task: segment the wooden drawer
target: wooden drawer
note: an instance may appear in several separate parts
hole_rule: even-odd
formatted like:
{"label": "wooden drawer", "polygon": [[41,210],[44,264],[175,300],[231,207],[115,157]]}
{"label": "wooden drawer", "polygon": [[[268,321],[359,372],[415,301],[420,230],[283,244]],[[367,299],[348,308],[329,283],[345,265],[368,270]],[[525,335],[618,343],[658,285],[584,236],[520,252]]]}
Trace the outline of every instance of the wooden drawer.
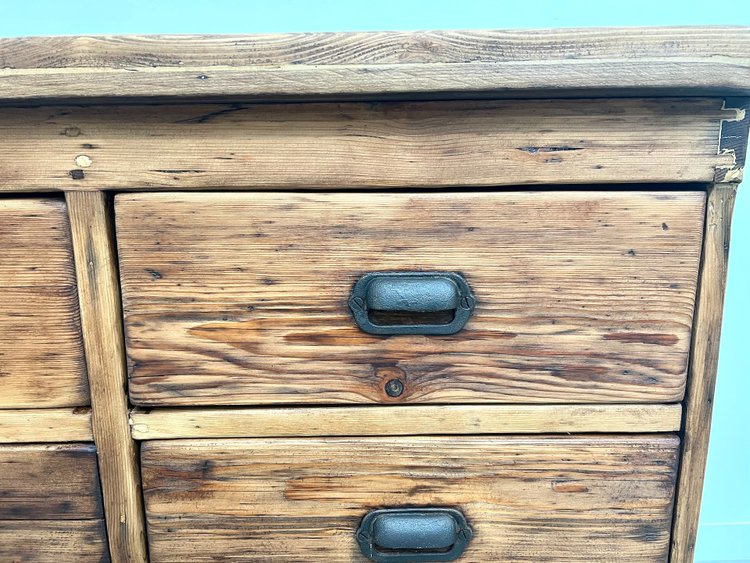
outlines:
{"label": "wooden drawer", "polygon": [[60,199],[30,199],[0,199],[0,315],[0,408],[55,407],[89,405],[89,399],[81,337],[76,286],[70,234],[65,203]]}
{"label": "wooden drawer", "polygon": [[141,453],[151,561],[213,561],[219,558],[246,561],[364,561],[354,535],[363,517],[372,509],[404,507],[451,507],[464,514],[474,534],[461,561],[665,561],[667,554],[679,440],[673,435],[625,437],[381,438],[256,439],[213,441],[161,441],[144,443]]}
{"label": "wooden drawer", "polygon": [[[297,194],[121,194],[115,202],[132,401],[141,405],[188,405],[276,403],[445,402],[592,403],[675,402],[683,397],[700,253],[705,193],[698,191],[541,191],[537,192]],[[476,307],[465,329],[451,336],[373,336],[355,326],[348,302],[354,283],[369,271],[461,271],[476,297]],[[404,391],[394,398],[385,392],[387,382],[399,379]]]}
{"label": "wooden drawer", "polygon": [[0,446],[0,560],[17,562],[102,561],[109,561],[103,515],[95,446],[83,444],[56,445]]}

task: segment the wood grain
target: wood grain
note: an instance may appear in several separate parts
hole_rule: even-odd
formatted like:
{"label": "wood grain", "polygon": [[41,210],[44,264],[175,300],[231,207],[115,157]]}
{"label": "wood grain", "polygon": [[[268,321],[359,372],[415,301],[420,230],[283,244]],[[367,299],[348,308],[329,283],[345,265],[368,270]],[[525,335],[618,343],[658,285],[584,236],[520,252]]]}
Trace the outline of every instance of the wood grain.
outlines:
{"label": "wood grain", "polygon": [[78,442],[93,441],[91,422],[91,410],[86,407],[75,407],[77,408],[0,410],[0,443],[65,442]]}
{"label": "wood grain", "polygon": [[0,199],[0,349],[0,408],[49,407],[70,407],[90,404],[81,337],[75,275],[66,207],[60,199]]}
{"label": "wood grain", "polygon": [[[683,396],[702,231],[704,192],[552,192],[388,194],[118,194],[116,210],[132,402],[142,405],[473,402],[546,403],[677,402]],[[353,284],[367,272],[392,270],[462,271],[474,291],[478,304],[466,328],[457,335],[377,337],[358,330],[347,304]],[[406,387],[400,398],[388,397],[383,384],[399,378]]]}
{"label": "wood grain", "polygon": [[675,432],[681,429],[681,406],[677,404],[663,405],[429,405],[403,407],[393,406],[371,407],[264,408],[134,409],[130,415],[132,435],[137,440],[193,438],[340,436],[453,435],[568,433],[620,433]]}
{"label": "wood grain", "polygon": [[461,509],[475,532],[464,557],[465,561],[663,561],[667,555],[679,439],[671,435],[626,437],[390,438],[187,441],[145,442],[141,451],[152,561],[212,561],[219,557],[241,561],[364,561],[355,544],[355,531],[362,517],[372,509],[405,506],[443,506]]}
{"label": "wood grain", "polygon": [[95,449],[93,445],[72,444],[66,445],[0,446],[0,550],[0,561],[33,561],[58,562],[62,560],[97,561],[107,560],[107,544],[103,518]]}
{"label": "wood grain", "polygon": [[0,43],[0,98],[15,101],[66,100],[74,102],[107,97],[113,99],[160,99],[171,98],[296,99],[301,96],[338,98],[395,96],[515,96],[519,93],[574,96],[609,89],[622,93],[747,93],[750,89],[750,30],[741,27],[602,29],[283,34],[246,36],[124,36],[3,39]]}
{"label": "wood grain", "polygon": [[696,307],[695,328],[685,406],[684,434],[672,544],[671,561],[675,563],[689,563],[693,561],[710,433],[714,392],[716,380],[730,237],[731,220],[737,186],[733,184],[716,184],[710,189],[707,202],[707,213],[702,266],[700,273],[700,285]]}
{"label": "wood grain", "polygon": [[199,105],[155,106],[0,108],[0,191],[98,190],[104,187],[121,190],[310,189],[438,187],[620,182],[713,182],[718,175],[742,174],[732,150],[719,150],[722,123],[738,119],[741,109],[722,109],[723,99],[682,99],[536,100],[352,104]]}
{"label": "wood grain", "polygon": [[90,375],[93,431],[98,450],[107,528],[112,560],[116,562],[145,562],[147,558],[137,448],[130,436],[127,414],[126,378],[120,297],[110,211],[107,204],[107,196],[101,192],[68,192],[65,197],[69,207],[81,309],[82,326],[88,371]]}

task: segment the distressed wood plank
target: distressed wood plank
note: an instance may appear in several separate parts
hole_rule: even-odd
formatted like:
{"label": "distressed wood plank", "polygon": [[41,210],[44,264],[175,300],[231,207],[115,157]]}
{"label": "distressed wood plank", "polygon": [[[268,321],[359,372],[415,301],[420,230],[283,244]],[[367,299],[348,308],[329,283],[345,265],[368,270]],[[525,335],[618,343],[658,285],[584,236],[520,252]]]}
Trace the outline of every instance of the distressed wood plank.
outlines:
{"label": "distressed wood plank", "polygon": [[137,449],[130,436],[127,414],[126,378],[120,297],[111,217],[107,204],[107,196],[101,192],[68,192],[65,197],[69,208],[77,273],[86,360],[90,376],[93,431],[98,451],[108,535],[112,560],[118,562],[143,562],[147,560]]}
{"label": "distressed wood plank", "polygon": [[[116,212],[132,401],[141,405],[463,402],[551,403],[676,402],[683,396],[703,223],[704,192],[574,192],[330,194],[118,194]],[[466,328],[456,335],[377,337],[358,330],[347,305],[352,285],[366,272],[392,270],[461,271],[476,295],[477,307]],[[388,397],[383,388],[390,379],[400,379],[406,388],[400,397]]]}
{"label": "distressed wood plank", "polygon": [[672,543],[671,562],[676,563],[689,563],[693,561],[703,487],[705,467],[708,451],[715,384],[716,380],[730,237],[731,220],[737,186],[733,184],[716,184],[709,190],[702,266],[700,273],[700,285],[696,306],[695,329],[685,404],[684,435]]}
{"label": "distressed wood plank", "polygon": [[65,560],[90,561],[107,561],[107,545],[102,510],[95,449],[93,445],[71,444],[67,445],[0,446],[0,550],[0,558],[4,561],[40,561],[49,562]]}
{"label": "distressed wood plank", "polygon": [[82,344],[74,266],[65,203],[59,199],[11,199],[0,199],[0,312],[0,408],[69,407],[90,404]]}
{"label": "distressed wood plank", "polygon": [[450,405],[394,407],[245,408],[221,408],[132,410],[130,416],[132,435],[138,440],[194,438],[337,436],[373,436],[467,434],[618,433],[671,432],[680,431],[682,407],[678,404],[665,405]]}
{"label": "distressed wood plank", "polygon": [[85,406],[75,408],[45,409],[0,410],[0,443],[64,442],[80,442],[93,441],[93,437],[91,425],[91,410]]}
{"label": "distressed wood plank", "polygon": [[722,109],[722,99],[677,99],[537,100],[348,104],[215,105],[0,108],[0,190],[13,191],[116,189],[120,190],[311,189],[495,186],[527,184],[587,184],[607,182],[712,182],[718,175],[742,174],[733,151],[720,150],[721,123],[742,118],[742,109]]}
{"label": "distressed wood plank", "polygon": [[0,41],[0,99],[22,101],[61,99],[80,102],[91,98],[148,99],[180,98],[289,99],[303,96],[340,98],[398,96],[517,96],[519,92],[573,96],[610,89],[623,93],[683,93],[687,90],[718,94],[750,92],[750,29],[741,27],[534,30],[279,34],[242,36],[125,36],[4,39]]}
{"label": "distressed wood plank", "polygon": [[63,561],[106,563],[110,561],[107,551],[107,543],[103,520],[38,520],[30,522],[12,520],[10,521],[0,521],[0,558],[15,563],[59,563]]}
{"label": "distressed wood plank", "polygon": [[443,506],[461,509],[476,534],[463,557],[468,561],[662,561],[667,556],[678,447],[677,437],[667,435],[622,437],[529,437],[485,438],[455,437],[190,441],[145,442],[141,451],[152,561],[213,561],[217,556],[243,561],[364,561],[355,544],[355,531],[362,517],[372,509],[405,506]]}

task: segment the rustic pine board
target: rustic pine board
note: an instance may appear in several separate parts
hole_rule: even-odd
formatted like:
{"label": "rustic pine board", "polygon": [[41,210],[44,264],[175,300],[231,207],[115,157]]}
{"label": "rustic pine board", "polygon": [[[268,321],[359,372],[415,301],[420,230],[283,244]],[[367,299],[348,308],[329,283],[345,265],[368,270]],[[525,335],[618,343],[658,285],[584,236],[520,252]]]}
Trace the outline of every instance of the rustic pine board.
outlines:
{"label": "rustic pine board", "polygon": [[74,266],[66,206],[61,199],[10,199],[0,199],[0,408],[62,407],[88,405],[89,399],[81,336]]}
{"label": "rustic pine board", "polygon": [[140,440],[191,438],[342,436],[361,436],[507,434],[677,432],[681,427],[681,404],[663,405],[425,405],[366,407],[218,408],[181,408],[135,409],[129,414],[133,438]]}
{"label": "rustic pine board", "polygon": [[0,108],[0,191],[95,190],[106,189],[131,190],[313,189],[441,187],[621,182],[709,182],[729,176],[739,181],[742,168],[735,145],[722,144],[722,124],[736,124],[746,114],[732,105],[725,108],[723,99],[642,99],[473,101],[357,104],[255,104]]}
{"label": "rustic pine board", "polygon": [[0,446],[0,550],[0,561],[36,562],[85,561],[100,562],[109,560],[99,484],[95,449],[93,445],[72,444],[68,445],[50,445]]}
{"label": "rustic pine board", "polygon": [[[702,232],[704,192],[544,192],[394,194],[128,194],[116,196],[116,213],[132,401],[141,405],[470,402],[549,403],[676,402],[683,396]],[[364,273],[382,270],[463,271],[477,298],[477,307],[466,328],[456,335],[379,337],[363,333],[354,324],[347,303],[353,285]],[[387,396],[383,384],[397,377],[406,387],[398,399]]]}
{"label": "rustic pine board", "polygon": [[93,441],[91,422],[91,409],[87,407],[77,407],[73,408],[41,409],[0,409],[0,443],[68,442],[88,442]]}
{"label": "rustic pine board", "polygon": [[747,93],[750,89],[750,29],[741,27],[599,29],[282,34],[258,36],[124,36],[3,39],[0,43],[1,98],[13,101],[65,100],[79,103],[94,99],[264,99],[335,98],[405,96],[417,97],[520,96],[546,95],[577,96],[588,93],[682,93],[689,91],[717,94]]}
{"label": "rustic pine board", "polygon": [[107,529],[112,559],[116,563],[146,563],[147,554],[137,449],[131,438],[127,415],[128,408],[121,306],[111,211],[107,195],[102,192],[72,192],[65,195],[69,207],[81,310],[82,328],[88,372],[91,376],[92,427],[99,457]]}
{"label": "rustic pine board", "polygon": [[671,435],[626,437],[384,438],[193,441],[146,442],[142,447],[144,486],[152,561],[213,561],[220,557],[240,561],[364,561],[355,544],[355,531],[362,517],[373,508],[406,506],[443,506],[461,509],[476,534],[464,557],[466,561],[627,561],[652,562],[665,560],[667,554],[679,439]]}

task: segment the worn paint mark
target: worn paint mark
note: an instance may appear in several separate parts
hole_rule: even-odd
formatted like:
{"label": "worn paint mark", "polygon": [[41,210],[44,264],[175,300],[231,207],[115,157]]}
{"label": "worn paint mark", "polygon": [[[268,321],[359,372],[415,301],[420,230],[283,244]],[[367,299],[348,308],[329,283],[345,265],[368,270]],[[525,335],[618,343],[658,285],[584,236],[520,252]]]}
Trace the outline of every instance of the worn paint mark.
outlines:
{"label": "worn paint mark", "polygon": [[89,156],[85,155],[78,155],[74,161],[76,165],[81,168],[87,168],[91,166],[93,160]]}
{"label": "worn paint mark", "polygon": [[553,483],[552,487],[555,492],[566,493],[584,493],[589,492],[589,488],[583,485],[579,484],[563,482],[559,482],[557,483]]}
{"label": "worn paint mark", "polygon": [[204,124],[229,114],[247,109],[247,106],[239,104],[235,104],[220,110],[200,115],[195,117],[177,121],[176,123],[187,124]]}
{"label": "worn paint mark", "polygon": [[677,344],[680,338],[673,334],[651,333],[631,333],[619,332],[606,334],[602,338],[605,340],[611,340],[629,343],[638,343],[663,346],[673,346]]}
{"label": "worn paint mark", "polygon": [[732,117],[721,120],[718,155],[731,155],[732,163],[728,165],[716,166],[714,182],[741,182],[746,158],[748,139],[748,130],[750,126],[750,112],[747,111],[750,106],[750,99],[726,98],[721,109],[732,113]]}
{"label": "worn paint mark", "polygon": [[194,174],[203,173],[206,171],[202,169],[156,169],[152,172],[171,174]]}
{"label": "worn paint mark", "polygon": [[528,146],[516,147],[517,150],[529,153],[530,154],[558,152],[575,151],[584,150],[583,147],[575,147],[564,145],[557,146]]}

